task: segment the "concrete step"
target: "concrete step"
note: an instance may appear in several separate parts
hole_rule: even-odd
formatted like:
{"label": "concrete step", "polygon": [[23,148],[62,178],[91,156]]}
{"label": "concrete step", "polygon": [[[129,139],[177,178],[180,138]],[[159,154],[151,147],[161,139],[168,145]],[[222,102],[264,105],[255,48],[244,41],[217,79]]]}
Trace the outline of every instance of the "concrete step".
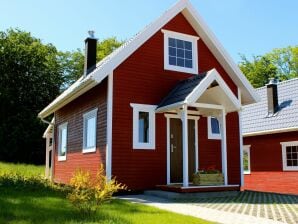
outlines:
{"label": "concrete step", "polygon": [[229,191],[213,192],[209,192],[189,193],[181,193],[173,192],[158,190],[148,190],[143,192],[146,195],[158,197],[168,199],[174,199],[172,200],[179,199],[186,199],[205,198],[210,198],[229,197],[236,197],[239,193],[239,191]]}

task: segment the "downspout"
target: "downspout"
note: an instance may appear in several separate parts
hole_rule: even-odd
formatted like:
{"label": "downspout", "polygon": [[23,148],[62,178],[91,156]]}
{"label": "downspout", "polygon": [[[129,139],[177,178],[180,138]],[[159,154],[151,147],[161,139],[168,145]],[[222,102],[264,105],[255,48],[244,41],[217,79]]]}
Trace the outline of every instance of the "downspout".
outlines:
{"label": "downspout", "polygon": [[[238,112],[239,124],[239,137],[240,153],[240,186],[241,188],[244,187],[244,180],[243,163],[243,141],[242,124],[242,114],[241,110],[242,110],[241,108]],[[242,105],[241,100],[241,91],[238,87],[238,99],[240,103],[240,105]]]}

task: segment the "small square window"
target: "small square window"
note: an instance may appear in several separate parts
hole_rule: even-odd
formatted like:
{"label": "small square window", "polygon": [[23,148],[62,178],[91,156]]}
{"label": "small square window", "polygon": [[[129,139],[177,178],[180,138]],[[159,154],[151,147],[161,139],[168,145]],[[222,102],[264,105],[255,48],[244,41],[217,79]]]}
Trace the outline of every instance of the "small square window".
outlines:
{"label": "small square window", "polygon": [[208,117],[208,139],[221,139],[220,129],[220,125],[218,119],[214,117]]}
{"label": "small square window", "polygon": [[139,112],[139,142],[142,143],[148,143],[149,141],[149,112]]}
{"label": "small square window", "polygon": [[169,31],[163,30],[164,34],[165,48],[164,56],[165,60],[165,69],[183,72],[189,73],[196,74],[198,73],[197,62],[197,43],[198,37],[180,33]]}

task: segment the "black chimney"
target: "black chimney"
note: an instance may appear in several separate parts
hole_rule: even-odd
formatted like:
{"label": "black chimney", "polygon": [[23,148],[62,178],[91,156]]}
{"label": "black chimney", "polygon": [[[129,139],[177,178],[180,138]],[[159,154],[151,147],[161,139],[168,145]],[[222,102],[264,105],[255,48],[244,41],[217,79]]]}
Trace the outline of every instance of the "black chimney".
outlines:
{"label": "black chimney", "polygon": [[267,99],[268,111],[268,115],[272,115],[276,113],[278,110],[278,91],[277,86],[278,80],[274,79],[276,78],[271,78],[269,81],[268,85],[267,83]]}
{"label": "black chimney", "polygon": [[88,31],[89,37],[88,36],[85,40],[85,60],[84,69],[84,73],[85,77],[87,75],[95,69],[96,65],[96,58],[97,40],[94,36],[94,31]]}

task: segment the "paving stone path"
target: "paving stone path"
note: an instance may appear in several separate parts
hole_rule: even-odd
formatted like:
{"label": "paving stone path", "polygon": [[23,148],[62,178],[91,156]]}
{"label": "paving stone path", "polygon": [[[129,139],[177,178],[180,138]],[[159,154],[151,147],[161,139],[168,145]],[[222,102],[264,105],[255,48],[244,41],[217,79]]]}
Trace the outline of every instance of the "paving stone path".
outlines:
{"label": "paving stone path", "polygon": [[131,201],[148,204],[154,206],[171,211],[202,218],[208,220],[223,223],[235,224],[256,223],[260,224],[281,223],[298,224],[298,196],[281,195],[277,194],[253,192],[240,192],[237,197],[214,198],[196,198],[184,200],[179,199],[175,200],[164,199],[146,195],[139,195],[120,197]]}

